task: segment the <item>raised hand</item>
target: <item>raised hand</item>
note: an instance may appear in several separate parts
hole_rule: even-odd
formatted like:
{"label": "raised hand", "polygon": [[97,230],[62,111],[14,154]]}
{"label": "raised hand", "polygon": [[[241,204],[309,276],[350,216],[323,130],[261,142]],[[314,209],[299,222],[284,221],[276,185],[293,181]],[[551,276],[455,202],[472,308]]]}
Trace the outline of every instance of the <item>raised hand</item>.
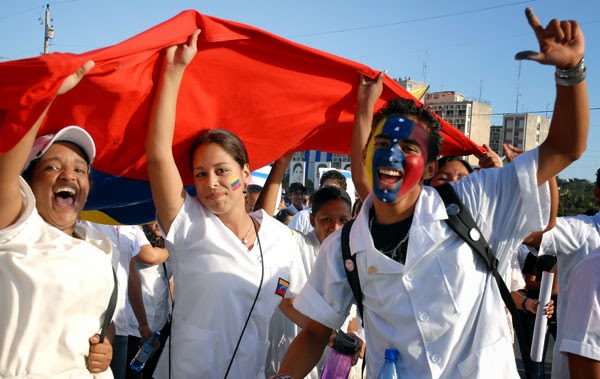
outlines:
{"label": "raised hand", "polygon": [[370,107],[368,108],[372,110],[375,104],[380,97],[383,90],[383,83],[385,72],[381,72],[374,80],[361,75],[358,90],[357,99],[357,103],[366,107]]}
{"label": "raised hand", "polygon": [[503,144],[503,148],[506,158],[509,161],[507,162],[511,162],[520,154],[524,151],[516,147],[511,144]]}
{"label": "raised hand", "polygon": [[94,66],[96,62],[89,60],[82,65],[77,71],[67,77],[62,84],[57,93],[57,95],[61,95],[67,92],[76,86],[81,80]]}
{"label": "raised hand", "polygon": [[539,52],[529,50],[520,52],[515,55],[515,59],[520,60],[533,60],[542,64],[551,65],[564,69],[576,67],[583,57],[585,46],[583,34],[579,27],[577,21],[561,21],[557,19],[552,19],[544,29],[539,20],[531,8],[526,8],[525,13],[529,23],[534,31],[539,44]]}
{"label": "raised hand", "polygon": [[484,144],[483,147],[487,151],[478,157],[479,162],[478,163],[481,168],[498,168],[503,167],[503,162],[499,155],[488,146]]}
{"label": "raised hand", "polygon": [[171,65],[185,67],[192,61],[197,52],[197,45],[198,37],[202,31],[198,29],[189,37],[187,42],[178,45],[174,45],[169,47],[165,50],[165,56],[166,64]]}

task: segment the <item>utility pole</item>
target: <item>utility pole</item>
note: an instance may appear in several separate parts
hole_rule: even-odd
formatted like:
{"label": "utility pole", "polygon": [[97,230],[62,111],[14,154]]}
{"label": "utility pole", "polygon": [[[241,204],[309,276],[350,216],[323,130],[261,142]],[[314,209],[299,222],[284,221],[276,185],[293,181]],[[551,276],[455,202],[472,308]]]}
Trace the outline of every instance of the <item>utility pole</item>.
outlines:
{"label": "utility pole", "polygon": [[515,137],[517,125],[517,116],[519,103],[520,89],[520,87],[521,65],[522,61],[519,61],[519,63],[517,81],[516,106],[513,121],[513,130],[511,143],[514,147],[515,141]]}
{"label": "utility pole", "polygon": [[426,50],[425,59],[423,65],[423,75],[424,79],[423,80],[424,83],[427,83],[427,64],[428,54],[428,50]]}
{"label": "utility pole", "polygon": [[52,25],[50,23],[51,21],[49,4],[47,4],[46,7],[44,26],[45,31],[44,36],[44,47],[43,54],[48,54],[49,50],[50,40],[54,38],[54,29]]}

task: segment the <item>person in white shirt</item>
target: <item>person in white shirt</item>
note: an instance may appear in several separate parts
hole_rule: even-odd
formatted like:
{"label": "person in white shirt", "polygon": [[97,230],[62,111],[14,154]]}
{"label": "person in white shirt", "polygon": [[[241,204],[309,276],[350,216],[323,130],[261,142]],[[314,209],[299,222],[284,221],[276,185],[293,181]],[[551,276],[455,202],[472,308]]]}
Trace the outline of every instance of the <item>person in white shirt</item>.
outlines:
{"label": "person in white shirt", "polygon": [[[112,348],[107,337],[101,344],[99,335],[114,286],[111,264],[111,244],[105,237],[77,224],[77,220],[86,202],[90,187],[90,166],[95,157],[95,145],[90,135],[80,127],[72,126],[60,129],[56,134],[35,138],[49,109],[50,103],[22,139],[10,150],[0,157],[0,377],[44,377],[113,378],[108,366],[112,356]],[[60,96],[73,88],[95,64],[89,60],[76,72],[65,79],[57,92]]]}
{"label": "person in white shirt", "polygon": [[307,188],[303,184],[298,182],[294,182],[289,186],[288,190],[288,194],[291,202],[290,205],[285,208],[291,211],[294,215],[296,214],[305,208],[304,201],[307,194]]}
{"label": "person in white shirt", "polygon": [[[568,306],[563,313],[560,344],[561,360],[566,356],[568,361],[568,373],[571,379],[600,379],[600,248],[597,248],[579,262],[573,269],[566,290],[566,296],[568,300]],[[562,374],[566,374],[563,370]]]}
{"label": "person in white shirt", "polygon": [[[356,265],[342,261],[341,232],[336,232],[324,241],[308,281],[294,302],[296,309],[311,319],[292,344],[279,371],[281,376],[302,377],[315,365],[332,331],[344,322],[354,298],[344,268],[358,271],[363,295],[367,377],[372,379],[383,365],[385,349],[394,348],[400,351],[397,367],[400,377],[447,378],[518,378],[510,331],[503,309],[503,303],[493,277],[482,260],[477,258],[470,247],[443,221],[449,216],[436,190],[421,184],[435,173],[440,139],[438,121],[426,108],[404,99],[391,100],[372,118],[374,106],[381,93],[384,74],[371,81],[361,77],[354,128],[363,130],[374,120],[362,160],[374,192],[365,199],[361,210],[350,231],[350,250],[356,259]],[[548,137],[539,148],[522,154],[506,167],[474,173],[452,185],[494,251],[499,262],[498,271],[505,272],[517,247],[530,232],[544,229],[549,215],[549,192],[546,182],[580,156],[585,149],[589,122],[589,110],[583,61],[584,44],[583,34],[575,21],[554,21],[545,29],[529,7],[525,13],[539,41],[541,53],[530,52],[517,54],[517,58],[534,60],[557,67],[557,99]]]}
{"label": "person in white shirt", "polygon": [[[539,248],[539,255],[547,254],[556,255],[557,259],[558,273],[557,337],[554,347],[552,373],[552,377],[568,377],[570,370],[570,360],[567,355],[568,350],[562,344],[565,328],[573,327],[565,323],[566,314],[570,309],[570,301],[578,301],[570,297],[567,292],[571,280],[578,280],[573,276],[574,267],[590,255],[592,251],[600,247],[600,211],[592,216],[580,215],[557,218],[555,227],[546,232],[529,242],[534,247]],[[596,173],[596,183],[594,189],[594,197],[600,202],[600,168]]]}
{"label": "person in white shirt", "polygon": [[[152,248],[140,227],[136,225],[108,225],[85,221],[80,221],[80,223],[108,237],[113,246],[113,254],[112,265],[117,277],[118,287],[118,296],[113,318],[114,333],[112,337],[113,357],[110,365],[115,379],[125,379],[128,365],[127,359],[128,355],[128,339],[131,332],[127,307],[129,302],[128,293],[129,282],[134,279],[138,282],[136,286],[140,287],[139,276],[130,277],[130,268],[132,259],[136,259],[146,264],[159,264],[165,261],[168,257],[166,250],[156,251]],[[151,330],[144,330],[151,335]]]}
{"label": "person in white shirt", "polygon": [[[270,318],[283,299],[298,292],[297,285],[305,279],[295,242],[289,229],[263,211],[246,214],[244,189],[250,182],[249,158],[245,146],[235,134],[223,129],[211,129],[200,132],[191,149],[191,162],[179,162],[181,170],[191,167],[196,193],[195,198],[187,194],[172,152],[177,97],[185,69],[196,54],[199,30],[184,44],[167,48],[164,52],[163,64],[146,139],[146,153],[150,183],[159,223],[169,252],[173,270],[175,299],[170,336],[162,353],[154,377],[159,378],[264,378],[264,366],[268,343],[267,337]],[[285,312],[296,312],[291,308],[285,308]]]}
{"label": "person in white shirt", "polygon": [[[292,229],[304,234],[308,234],[313,228],[310,217],[311,211],[311,207],[306,207],[294,215],[288,226]],[[334,186],[342,189],[346,192],[347,186],[346,178],[338,170],[330,169],[321,175],[319,188],[322,188],[326,186]]]}

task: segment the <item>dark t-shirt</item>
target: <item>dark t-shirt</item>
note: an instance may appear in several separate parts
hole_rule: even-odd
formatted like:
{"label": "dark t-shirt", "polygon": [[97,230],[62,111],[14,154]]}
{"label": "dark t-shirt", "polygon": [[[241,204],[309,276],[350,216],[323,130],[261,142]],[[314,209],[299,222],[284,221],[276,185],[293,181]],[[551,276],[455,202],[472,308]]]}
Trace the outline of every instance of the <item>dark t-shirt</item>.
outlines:
{"label": "dark t-shirt", "polygon": [[373,208],[371,208],[369,216],[369,225],[375,246],[380,252],[401,263],[404,264],[406,260],[409,232],[413,217],[412,216],[405,220],[391,224],[379,224],[376,222]]}

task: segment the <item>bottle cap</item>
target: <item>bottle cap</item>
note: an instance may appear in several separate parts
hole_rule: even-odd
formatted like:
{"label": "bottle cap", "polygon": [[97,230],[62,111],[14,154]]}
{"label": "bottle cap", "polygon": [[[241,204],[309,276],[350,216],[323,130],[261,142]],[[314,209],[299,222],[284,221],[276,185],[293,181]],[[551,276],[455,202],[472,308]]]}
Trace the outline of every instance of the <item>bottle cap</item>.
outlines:
{"label": "bottle cap", "polygon": [[399,353],[398,350],[394,349],[386,349],[385,352],[385,359],[387,360],[391,360],[396,361],[398,357]]}

